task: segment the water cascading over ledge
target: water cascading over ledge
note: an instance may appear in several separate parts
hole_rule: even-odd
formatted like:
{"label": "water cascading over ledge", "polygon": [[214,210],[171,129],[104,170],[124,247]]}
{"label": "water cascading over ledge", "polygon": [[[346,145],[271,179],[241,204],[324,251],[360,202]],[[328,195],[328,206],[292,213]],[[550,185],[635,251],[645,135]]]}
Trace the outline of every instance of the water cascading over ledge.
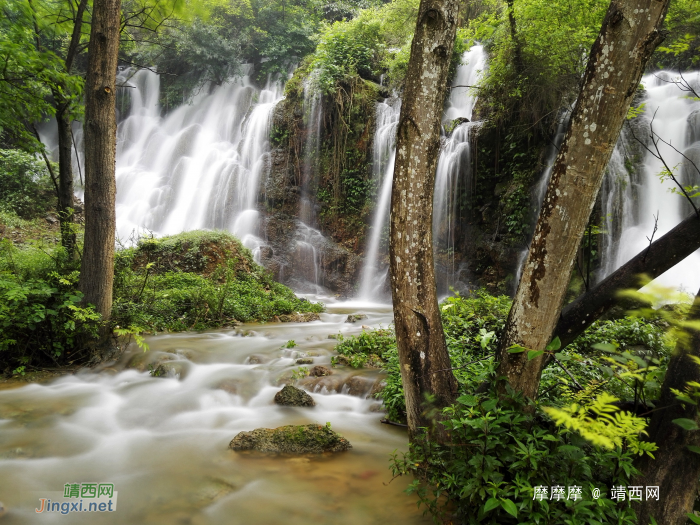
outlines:
{"label": "water cascading over ledge", "polygon": [[128,238],[133,231],[149,230],[162,235],[195,229],[226,229],[232,231],[258,257],[263,244],[257,203],[260,184],[268,169],[270,148],[269,141],[271,116],[275,105],[282,97],[281,83],[269,79],[263,90],[258,90],[246,76],[211,90],[202,89],[189,105],[183,105],[162,118],[159,103],[159,80],[156,74],[147,70],[140,70],[131,75],[128,69],[120,75],[132,92],[129,116],[119,124],[117,154],[117,229],[120,239]]}
{"label": "water cascading over ledge", "polygon": [[[644,115],[626,123],[610,162],[601,192],[603,226],[607,234],[603,237],[601,269],[597,278],[602,279],[648,246],[655,224],[654,216],[658,216],[658,229],[654,236],[656,240],[675,226],[691,212],[692,208],[685,198],[671,191],[675,186],[671,180],[662,181],[659,177],[664,165],[639,145],[633,135],[648,144],[652,118],[654,133],[674,147],[659,142],[659,149],[669,167],[677,167],[676,176],[684,186],[700,185],[700,176],[680,151],[700,168],[700,102],[691,98],[672,81],[678,77],[676,73],[663,71],[643,77],[644,92]],[[659,283],[679,288],[694,295],[700,286],[700,253],[696,252],[660,277]],[[683,75],[696,89],[700,91],[700,71]]]}
{"label": "water cascading over ledge", "polygon": [[[437,283],[440,294],[448,293],[450,288],[467,289],[466,264],[457,262],[455,255],[459,235],[458,226],[462,219],[460,214],[459,197],[465,185],[467,193],[471,180],[471,132],[480,124],[471,122],[472,112],[477,98],[470,87],[477,84],[479,75],[486,65],[486,57],[482,46],[476,45],[463,54],[461,65],[457,69],[443,119],[443,126],[449,133],[443,139],[443,145],[438,163],[434,196],[433,225]],[[395,98],[378,103],[374,148],[374,176],[380,189],[373,213],[372,225],[369,231],[364,263],[358,296],[362,299],[371,300],[390,296],[386,287],[388,268],[386,261],[388,232],[391,192],[395,152],[395,136],[400,110],[400,100]]]}

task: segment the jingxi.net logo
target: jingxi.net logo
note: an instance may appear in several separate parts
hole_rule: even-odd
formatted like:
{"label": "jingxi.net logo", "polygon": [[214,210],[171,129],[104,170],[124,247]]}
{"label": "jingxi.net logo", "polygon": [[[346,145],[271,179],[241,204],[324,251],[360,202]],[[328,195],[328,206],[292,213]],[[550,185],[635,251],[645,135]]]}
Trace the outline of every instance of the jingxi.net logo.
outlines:
{"label": "jingxi.net logo", "polygon": [[114,490],[114,483],[65,483],[63,493],[55,492],[49,493],[44,497],[39,498],[39,506],[35,509],[35,513],[57,513],[66,514],[74,512],[116,512],[118,492]]}

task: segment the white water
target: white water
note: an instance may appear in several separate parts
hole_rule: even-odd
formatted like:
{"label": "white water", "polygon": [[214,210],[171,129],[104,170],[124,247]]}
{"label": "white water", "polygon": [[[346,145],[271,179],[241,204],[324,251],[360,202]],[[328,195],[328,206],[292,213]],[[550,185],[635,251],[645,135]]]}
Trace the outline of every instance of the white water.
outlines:
{"label": "white water", "polygon": [[[621,139],[611,160],[603,195],[604,212],[617,220],[617,224],[609,224],[605,227],[611,232],[611,240],[605,243],[603,255],[603,273],[608,274],[647,247],[654,228],[654,215],[658,214],[658,230],[653,238],[657,239],[669,231],[690,213],[691,208],[684,198],[669,191],[675,186],[671,180],[661,182],[658,175],[662,170],[662,163],[649,154],[644,155],[643,172],[638,179],[631,178],[624,167],[625,141],[632,140],[626,133]],[[654,115],[653,128],[657,135],[696,161],[700,159],[700,101],[693,101],[673,83],[664,82],[652,74],[642,78],[647,94],[643,128],[648,137],[649,123]],[[679,288],[694,295],[700,286],[700,253],[696,252],[657,279],[660,284]],[[660,142],[660,150],[669,167],[675,167],[675,173],[684,185],[700,184],[700,177],[674,149]],[[700,90],[700,71],[684,76],[695,86],[696,90]],[[673,72],[661,72],[656,75],[669,81],[677,76]]]}
{"label": "white water", "polygon": [[[374,178],[381,177],[381,187],[372,220],[358,296],[367,299],[380,297],[383,293],[384,285],[388,271],[386,265],[381,263],[381,244],[382,234],[388,223],[395,154],[395,136],[401,104],[391,99],[377,104],[377,120],[374,144]],[[469,132],[476,123],[464,122],[456,127],[443,146],[437,168],[434,201],[434,216],[433,225],[436,251],[451,254],[454,267],[455,229],[458,208],[457,204],[459,180],[470,181],[471,165],[469,147]],[[485,54],[482,46],[474,46],[465,53],[453,81],[453,86],[473,86],[478,82],[478,77],[485,66]],[[473,108],[477,98],[468,87],[452,88],[443,120],[444,124],[460,117],[471,121]],[[452,282],[456,273],[453,267]]]}
{"label": "white water", "polygon": [[120,238],[128,238],[133,231],[149,230],[160,235],[173,234],[188,230],[214,228],[230,230],[256,253],[262,243],[257,205],[259,187],[269,169],[269,140],[271,117],[275,105],[282,97],[282,83],[269,80],[264,89],[258,90],[247,76],[215,88],[209,94],[205,87],[189,105],[182,105],[162,119],[159,103],[159,76],[149,71],[141,69],[131,76],[128,70],[120,73],[120,80],[133,88],[120,88],[128,91],[131,97],[131,108],[128,116],[118,126],[117,167],[117,231]]}
{"label": "white water", "polygon": [[377,104],[376,111],[376,128],[373,149],[373,176],[377,184],[381,183],[380,190],[372,220],[362,273],[361,284],[358,296],[365,300],[375,299],[383,294],[383,288],[388,268],[380,267],[379,260],[380,243],[388,221],[395,160],[395,140],[400,112],[401,102],[399,98],[391,98]]}
{"label": "white water", "polygon": [[[344,322],[348,313],[360,311],[369,316],[363,323],[372,327],[385,326],[393,319],[388,305],[329,303],[328,312],[312,323],[251,325],[199,334],[188,333],[148,337],[149,353],[135,349],[99,374],[85,373],[65,377],[47,385],[34,384],[0,392],[0,498],[8,512],[0,518],[7,525],[56,523],[85,524],[100,523],[153,525],[196,524],[344,525],[392,523],[430,523],[416,507],[415,500],[402,492],[410,480],[392,480],[387,461],[393,450],[406,450],[407,438],[404,430],[379,423],[382,414],[371,411],[379,403],[368,396],[369,388],[380,376],[379,371],[336,368],[332,376],[302,381],[318,405],[312,408],[286,408],[273,404],[274,395],[296,367],[295,360],[301,356],[313,356],[314,363],[328,366],[335,341],[327,338],[329,334],[358,334],[362,326]],[[327,422],[354,445],[351,451],[323,457],[263,458],[248,456],[228,450],[230,440],[241,431],[264,427]],[[118,492],[117,511],[112,513],[36,514],[40,498],[62,491],[65,483],[112,482]],[[148,364],[165,363],[173,377],[150,377]],[[282,348],[291,339],[298,345],[290,349]]]}

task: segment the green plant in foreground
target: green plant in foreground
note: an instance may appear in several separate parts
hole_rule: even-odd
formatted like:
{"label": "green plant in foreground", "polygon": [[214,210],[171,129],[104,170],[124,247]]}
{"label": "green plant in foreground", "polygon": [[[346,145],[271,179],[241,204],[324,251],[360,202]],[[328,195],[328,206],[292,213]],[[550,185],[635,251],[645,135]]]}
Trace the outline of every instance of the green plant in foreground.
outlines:
{"label": "green plant in foreground", "polygon": [[[634,453],[623,445],[608,449],[589,443],[579,435],[564,428],[557,428],[536,405],[530,405],[520,396],[510,391],[508,396],[499,399],[495,393],[479,395],[461,395],[453,406],[443,409],[444,423],[449,432],[451,443],[443,446],[423,440],[413,444],[407,454],[393,454],[391,465],[394,475],[411,475],[416,478],[407,491],[418,495],[419,500],[436,519],[451,519],[463,524],[486,524],[557,525],[561,524],[582,525],[610,523],[635,525],[635,515],[628,502],[620,504],[606,496],[608,487],[621,485],[626,486],[636,473],[633,463]],[[537,487],[580,487],[581,496],[573,500],[567,493],[562,500],[539,499],[535,496]],[[591,497],[596,487],[604,494],[598,499]]]}

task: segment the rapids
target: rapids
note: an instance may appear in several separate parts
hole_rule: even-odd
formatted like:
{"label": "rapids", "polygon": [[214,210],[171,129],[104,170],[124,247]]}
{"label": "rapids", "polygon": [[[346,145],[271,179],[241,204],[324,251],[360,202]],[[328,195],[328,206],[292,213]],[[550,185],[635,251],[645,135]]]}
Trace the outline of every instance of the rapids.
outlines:
{"label": "rapids", "polygon": [[[369,385],[381,376],[376,370],[335,369],[340,391],[308,387],[318,406],[309,409],[280,407],[271,402],[282,380],[290,375],[299,356],[313,356],[314,364],[329,365],[335,342],[328,335],[360,333],[362,323],[372,327],[386,326],[393,320],[390,306],[365,303],[330,303],[319,321],[308,323],[276,323],[248,325],[202,333],[167,334],[148,337],[149,353],[132,346],[119,362],[104,367],[100,373],[78,373],[44,385],[36,384],[0,391],[0,498],[7,510],[2,524],[50,523],[179,524],[329,524],[430,523],[416,507],[416,499],[403,493],[409,480],[390,478],[388,455],[407,446],[405,430],[379,423],[383,414],[372,411],[379,404],[364,391],[359,396],[347,394],[350,376],[359,376]],[[354,446],[351,451],[327,457],[293,458],[265,458],[244,456],[228,449],[228,443],[239,431],[293,424],[328,422]],[[114,513],[36,513],[40,499],[62,491],[65,483],[112,482],[118,494],[117,509]],[[164,361],[176,371],[175,377],[151,377],[148,364]],[[369,318],[354,324],[345,323],[348,313],[365,313]],[[298,344],[292,348],[284,348],[290,339]]]}

